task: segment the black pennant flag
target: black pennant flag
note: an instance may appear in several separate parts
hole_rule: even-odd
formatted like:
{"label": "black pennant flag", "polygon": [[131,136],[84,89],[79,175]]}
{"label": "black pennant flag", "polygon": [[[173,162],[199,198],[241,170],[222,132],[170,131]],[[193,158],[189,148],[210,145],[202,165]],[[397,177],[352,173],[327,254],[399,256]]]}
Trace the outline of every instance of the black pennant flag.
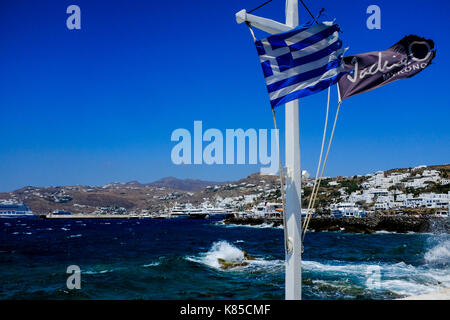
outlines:
{"label": "black pennant flag", "polygon": [[338,83],[341,100],[382,86],[386,84],[400,79],[412,77],[423,70],[430,65],[436,54],[433,41],[414,35],[410,35],[405,37],[386,51],[378,51],[360,54],[352,56],[344,57],[345,71],[349,73],[341,78]]}

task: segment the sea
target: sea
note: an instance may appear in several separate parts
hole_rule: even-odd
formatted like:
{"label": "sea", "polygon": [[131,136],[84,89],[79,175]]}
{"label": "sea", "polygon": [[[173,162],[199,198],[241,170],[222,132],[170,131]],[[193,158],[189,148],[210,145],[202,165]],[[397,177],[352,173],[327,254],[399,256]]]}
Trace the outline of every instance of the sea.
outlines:
{"label": "sea", "polygon": [[[0,218],[0,299],[200,299],[284,299],[284,256],[283,229],[267,224],[248,226],[226,225],[217,220],[171,219],[44,219],[32,218]],[[450,234],[401,234],[382,232],[370,235],[335,232],[309,232],[305,238],[302,266],[302,299],[393,299],[432,292],[450,286]],[[67,289],[67,280],[72,274],[67,274],[67,268],[72,265],[80,267],[81,289]],[[223,270],[217,258],[240,263],[244,258],[244,251],[253,258],[248,264]]]}

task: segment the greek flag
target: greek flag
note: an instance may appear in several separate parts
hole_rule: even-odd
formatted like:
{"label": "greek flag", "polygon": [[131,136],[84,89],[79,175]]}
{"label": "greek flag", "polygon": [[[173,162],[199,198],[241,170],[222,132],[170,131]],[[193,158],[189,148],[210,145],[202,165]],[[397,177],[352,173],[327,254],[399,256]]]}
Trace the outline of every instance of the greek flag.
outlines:
{"label": "greek flag", "polygon": [[300,27],[284,33],[277,34],[255,42],[265,78],[272,108],[276,107],[290,101],[316,93],[323,90],[336,83],[343,73],[343,61],[342,57],[346,49],[342,49],[342,42],[339,38],[339,26],[331,22],[324,22],[311,27]]}

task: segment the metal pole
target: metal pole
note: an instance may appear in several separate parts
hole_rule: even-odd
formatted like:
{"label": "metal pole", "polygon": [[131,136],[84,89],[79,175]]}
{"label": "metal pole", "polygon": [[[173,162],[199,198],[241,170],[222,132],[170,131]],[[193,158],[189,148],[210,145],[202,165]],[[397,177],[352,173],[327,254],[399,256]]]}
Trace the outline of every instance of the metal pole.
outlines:
{"label": "metal pole", "polygon": [[[301,190],[300,148],[299,141],[299,100],[286,103],[285,107],[286,113],[286,136],[285,140],[286,156],[286,202],[285,206],[286,224],[288,239],[285,239],[288,244],[285,255],[286,263],[285,298],[288,300],[301,300]],[[246,13],[246,10],[242,10],[235,14],[237,23],[249,22],[252,26],[272,34],[288,31],[298,26],[298,0],[286,0],[286,24],[281,23],[265,18]]]}
{"label": "metal pole", "polygon": [[[285,104],[285,138],[286,160],[286,205],[285,209],[288,240],[288,247],[285,253],[285,300],[301,300],[301,250],[302,246],[301,241],[301,179],[300,156],[299,131],[299,100],[295,100]],[[298,26],[298,0],[286,0],[286,25],[294,28]]]}

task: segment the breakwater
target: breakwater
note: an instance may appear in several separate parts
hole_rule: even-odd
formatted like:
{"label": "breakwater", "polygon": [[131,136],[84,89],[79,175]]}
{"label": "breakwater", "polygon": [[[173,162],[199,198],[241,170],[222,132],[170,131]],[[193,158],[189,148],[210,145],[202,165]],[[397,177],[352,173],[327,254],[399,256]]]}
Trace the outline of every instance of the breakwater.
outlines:
{"label": "breakwater", "polygon": [[[446,218],[432,217],[392,216],[374,216],[362,218],[334,218],[326,216],[312,217],[309,225],[309,229],[317,232],[326,231],[340,231],[348,233],[364,233],[369,234],[378,231],[384,231],[401,233],[414,232],[423,233],[427,232],[442,233],[450,233],[450,219]],[[274,227],[282,225],[282,219],[246,218],[240,218],[232,217],[224,220],[224,224],[251,225],[272,224]]]}

